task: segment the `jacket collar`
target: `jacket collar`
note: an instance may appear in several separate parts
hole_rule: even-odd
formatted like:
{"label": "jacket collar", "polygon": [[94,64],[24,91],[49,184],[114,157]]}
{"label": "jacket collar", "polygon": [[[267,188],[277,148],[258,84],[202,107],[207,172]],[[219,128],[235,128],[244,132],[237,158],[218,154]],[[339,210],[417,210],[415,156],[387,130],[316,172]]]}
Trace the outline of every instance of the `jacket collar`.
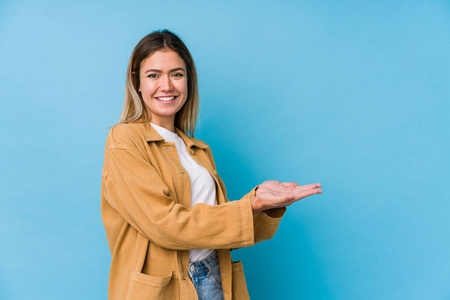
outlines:
{"label": "jacket collar", "polygon": [[205,149],[209,147],[207,144],[202,141],[199,140],[188,136],[182,131],[180,129],[176,128],[176,131],[178,135],[182,138],[188,148],[190,148],[193,146],[194,146],[201,149]]}
{"label": "jacket collar", "polygon": [[[149,123],[145,122],[141,119],[140,119],[136,121],[136,123],[140,123],[143,125],[144,131],[143,133],[146,140],[148,142],[164,141],[164,138],[159,135]],[[205,143],[197,139],[187,136],[184,132],[177,128],[176,129],[176,133],[181,137],[188,148],[190,148],[194,146],[201,149],[206,149],[210,147]]]}

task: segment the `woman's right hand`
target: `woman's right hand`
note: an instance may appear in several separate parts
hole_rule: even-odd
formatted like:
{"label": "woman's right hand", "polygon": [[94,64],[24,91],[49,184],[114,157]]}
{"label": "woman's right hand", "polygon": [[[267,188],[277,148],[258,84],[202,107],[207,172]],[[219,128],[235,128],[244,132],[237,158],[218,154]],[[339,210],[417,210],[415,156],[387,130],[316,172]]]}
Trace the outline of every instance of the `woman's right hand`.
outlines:
{"label": "woman's right hand", "polygon": [[275,208],[286,207],[299,200],[314,194],[321,194],[322,192],[320,183],[310,184],[299,186],[298,184],[291,182],[287,182],[283,183],[275,180],[269,180],[261,184],[256,191],[256,196],[251,200],[253,213],[257,213],[266,210]]}

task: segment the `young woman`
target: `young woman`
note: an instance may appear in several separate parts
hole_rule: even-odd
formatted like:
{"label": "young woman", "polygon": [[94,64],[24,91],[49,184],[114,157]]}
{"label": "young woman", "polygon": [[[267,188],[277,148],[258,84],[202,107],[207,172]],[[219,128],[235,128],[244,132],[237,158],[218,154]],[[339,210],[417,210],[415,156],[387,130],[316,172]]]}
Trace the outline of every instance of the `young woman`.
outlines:
{"label": "young woman", "polygon": [[231,262],[230,249],[251,246],[274,235],[287,206],[307,196],[320,193],[320,184],[299,186],[295,183],[281,183],[277,181],[266,181],[239,200],[229,202],[227,198],[224,184],[218,176],[210,148],[203,142],[193,138],[199,101],[195,66],[189,51],[182,41],[173,33],[165,30],[151,33],[141,40],[132,53],[127,72],[125,101],[119,124],[112,128],[106,141],[101,198],[102,217],[112,257],[109,281],[109,299],[249,299],[241,262]]}

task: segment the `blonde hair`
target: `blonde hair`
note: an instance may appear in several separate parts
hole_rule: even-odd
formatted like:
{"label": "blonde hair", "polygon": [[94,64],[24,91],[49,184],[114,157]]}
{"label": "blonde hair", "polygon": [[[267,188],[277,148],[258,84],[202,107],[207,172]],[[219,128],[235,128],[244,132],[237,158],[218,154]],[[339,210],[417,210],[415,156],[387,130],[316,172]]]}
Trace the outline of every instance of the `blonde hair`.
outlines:
{"label": "blonde hair", "polygon": [[133,122],[141,118],[143,122],[150,122],[151,117],[139,92],[140,80],[139,75],[142,61],[157,51],[167,49],[175,51],[183,60],[186,66],[188,91],[187,99],[184,105],[175,115],[175,126],[188,135],[194,137],[195,126],[198,112],[199,102],[198,83],[195,65],[192,57],[187,47],[177,35],[167,30],[159,30],[151,33],[143,38],[135,47],[129,61],[126,77],[125,96],[124,104],[120,118],[119,123]]}

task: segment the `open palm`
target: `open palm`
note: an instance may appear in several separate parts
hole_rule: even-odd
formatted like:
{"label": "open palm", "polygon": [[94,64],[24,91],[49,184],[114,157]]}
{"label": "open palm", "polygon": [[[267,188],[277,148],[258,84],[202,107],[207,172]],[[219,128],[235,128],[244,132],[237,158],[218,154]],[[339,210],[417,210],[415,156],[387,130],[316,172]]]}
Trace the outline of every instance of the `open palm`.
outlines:
{"label": "open palm", "polygon": [[262,183],[256,190],[256,198],[257,200],[254,207],[254,212],[275,208],[288,206],[297,201],[314,194],[319,194],[323,192],[320,190],[321,184],[319,183],[303,185],[301,186],[293,182],[281,182],[274,180],[270,180]]}

